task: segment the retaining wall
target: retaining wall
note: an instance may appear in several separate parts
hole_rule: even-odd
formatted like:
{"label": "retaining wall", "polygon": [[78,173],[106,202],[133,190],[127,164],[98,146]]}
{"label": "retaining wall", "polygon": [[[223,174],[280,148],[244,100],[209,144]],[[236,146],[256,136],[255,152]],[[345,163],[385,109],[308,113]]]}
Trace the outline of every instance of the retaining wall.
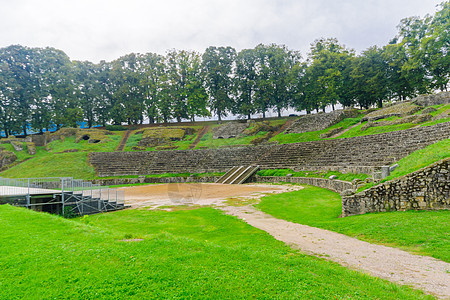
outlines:
{"label": "retaining wall", "polygon": [[[346,190],[355,189],[351,182],[321,178],[299,177],[271,176],[260,176],[256,175],[251,177],[246,183],[277,183],[282,182],[312,185],[328,189],[340,193]],[[217,181],[220,177],[216,176],[195,177],[175,177],[153,178],[139,177],[141,178],[122,178],[100,179],[92,180],[92,184],[99,184],[103,186],[114,185],[145,183],[212,183]]]}
{"label": "retaining wall", "polygon": [[449,170],[450,158],[448,158],[415,172],[393,180],[386,182],[354,195],[342,197],[342,216],[362,214],[369,212],[403,211],[410,210],[425,210],[450,209],[450,172]]}
{"label": "retaining wall", "polygon": [[280,182],[284,182],[302,184],[306,184],[324,188],[329,189],[338,193],[340,193],[346,190],[355,188],[351,182],[337,180],[333,180],[322,178],[300,177],[269,176],[255,176],[251,178],[250,182],[276,183]]}
{"label": "retaining wall", "polygon": [[221,177],[215,176],[207,176],[203,177],[175,177],[153,178],[147,178],[143,177],[139,178],[122,178],[100,179],[90,181],[95,184],[99,184],[103,186],[114,185],[132,184],[143,183],[202,183],[209,183],[214,182]]}

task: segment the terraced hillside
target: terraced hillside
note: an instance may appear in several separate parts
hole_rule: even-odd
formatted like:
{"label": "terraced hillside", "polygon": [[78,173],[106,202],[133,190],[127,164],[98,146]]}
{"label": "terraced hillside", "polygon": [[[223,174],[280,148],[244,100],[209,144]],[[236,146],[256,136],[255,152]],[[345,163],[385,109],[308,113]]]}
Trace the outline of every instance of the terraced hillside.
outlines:
{"label": "terraced hillside", "polygon": [[[236,122],[206,122],[140,126],[138,129],[121,127],[127,131],[119,131],[63,129],[56,133],[44,136],[34,136],[28,140],[0,139],[0,167],[4,170],[0,175],[6,177],[71,176],[86,179],[92,179],[107,175],[139,175],[146,174],[222,172],[234,165],[253,163],[267,169],[320,170],[335,170],[370,174],[374,167],[395,162],[412,152],[440,140],[449,138],[450,106],[445,98],[443,103],[427,106],[416,100],[392,105],[380,110],[337,112],[300,117]],[[116,152],[125,133],[130,134],[120,147],[121,153]]]}

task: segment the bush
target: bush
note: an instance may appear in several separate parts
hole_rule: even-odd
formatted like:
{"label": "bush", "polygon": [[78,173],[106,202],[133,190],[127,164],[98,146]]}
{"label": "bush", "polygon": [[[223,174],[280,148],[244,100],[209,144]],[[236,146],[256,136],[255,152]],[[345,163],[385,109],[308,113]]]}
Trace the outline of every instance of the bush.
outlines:
{"label": "bush", "polygon": [[128,129],[121,125],[107,125],[106,127],[105,125],[105,129],[111,131],[124,131]]}

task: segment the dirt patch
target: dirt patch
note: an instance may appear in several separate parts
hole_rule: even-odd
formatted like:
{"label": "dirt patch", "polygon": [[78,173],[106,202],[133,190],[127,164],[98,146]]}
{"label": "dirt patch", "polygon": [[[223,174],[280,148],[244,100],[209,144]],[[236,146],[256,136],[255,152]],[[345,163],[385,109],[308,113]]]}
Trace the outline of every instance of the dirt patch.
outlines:
{"label": "dirt patch", "polygon": [[125,187],[119,189],[125,192],[125,203],[133,208],[151,206],[156,208],[161,206],[180,205],[222,205],[224,201],[230,198],[237,197],[244,199],[248,197],[260,197],[268,194],[285,192],[299,189],[299,186],[289,186],[265,185],[261,184],[255,185],[229,185],[210,183],[175,183],[171,184],[162,184],[141,186]]}

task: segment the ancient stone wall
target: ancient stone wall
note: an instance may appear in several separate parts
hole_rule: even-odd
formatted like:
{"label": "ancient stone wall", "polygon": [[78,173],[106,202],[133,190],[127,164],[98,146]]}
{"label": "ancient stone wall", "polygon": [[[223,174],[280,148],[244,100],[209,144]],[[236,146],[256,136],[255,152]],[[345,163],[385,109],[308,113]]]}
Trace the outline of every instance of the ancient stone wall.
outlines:
{"label": "ancient stone wall", "polygon": [[412,100],[415,104],[422,106],[428,106],[446,104],[450,103],[450,92],[441,92],[441,93],[433,95],[421,95],[417,97]]}
{"label": "ancient stone wall", "polygon": [[90,153],[90,162],[95,168],[99,176],[136,175],[168,173],[182,173],[223,172],[234,166],[245,165],[259,165],[261,169],[273,169],[290,168],[294,170],[334,170],[343,172],[368,170],[372,170],[376,167],[391,164],[415,151],[436,142],[450,137],[450,126],[449,122],[426,127],[419,127],[406,130],[361,137],[278,145],[268,145],[199,150],[165,151],[131,152],[116,152]]}
{"label": "ancient stone wall", "polygon": [[354,195],[347,196],[343,196],[342,201],[342,216],[346,216],[362,214],[369,212],[403,211],[410,210],[427,210],[450,209],[450,173],[449,169],[450,157],[427,167],[407,175],[378,185]]}
{"label": "ancient stone wall", "polygon": [[148,178],[144,177],[138,178],[122,178],[100,179],[90,181],[95,184],[99,184],[103,186],[114,185],[132,184],[143,183],[210,183],[214,182],[220,178],[217,176],[206,176],[202,177],[175,177],[153,178]]}
{"label": "ancient stone wall", "polygon": [[15,153],[10,151],[4,151],[0,150],[0,170],[4,169],[5,168],[9,165],[13,163],[17,160],[17,157]]}
{"label": "ancient stone wall", "polygon": [[302,184],[306,184],[324,188],[329,189],[338,193],[354,188],[351,182],[344,181],[338,180],[333,180],[322,178],[300,177],[271,176],[255,176],[250,179],[250,182],[276,183],[280,182],[284,182]]}
{"label": "ancient stone wall", "polygon": [[286,134],[291,133],[301,133],[313,131],[323,130],[333,125],[338,123],[346,118],[356,117],[359,113],[355,110],[338,110],[328,113],[311,114],[302,116],[294,122],[292,124],[285,132]]}

